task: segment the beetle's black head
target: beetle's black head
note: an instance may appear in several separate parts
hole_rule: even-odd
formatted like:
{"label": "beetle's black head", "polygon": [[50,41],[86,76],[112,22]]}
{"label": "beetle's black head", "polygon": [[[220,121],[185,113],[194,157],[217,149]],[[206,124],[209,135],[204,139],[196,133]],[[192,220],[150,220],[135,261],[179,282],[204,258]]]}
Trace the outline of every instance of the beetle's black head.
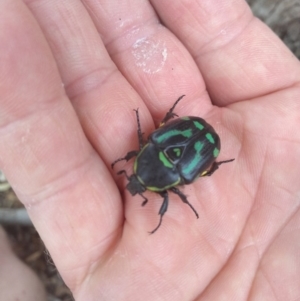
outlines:
{"label": "beetle's black head", "polygon": [[146,189],[139,181],[135,174],[133,174],[128,178],[129,182],[126,187],[127,189],[131,194],[133,196],[140,193],[144,192]]}

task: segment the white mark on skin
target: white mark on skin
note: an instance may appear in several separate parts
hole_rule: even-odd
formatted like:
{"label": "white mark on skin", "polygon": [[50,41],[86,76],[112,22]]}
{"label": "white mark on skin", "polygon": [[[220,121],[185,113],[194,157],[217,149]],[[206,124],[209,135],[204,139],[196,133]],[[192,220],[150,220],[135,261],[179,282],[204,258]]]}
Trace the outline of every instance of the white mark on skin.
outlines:
{"label": "white mark on skin", "polygon": [[167,57],[167,50],[165,47],[162,53],[164,61],[166,61]]}
{"label": "white mark on skin", "polygon": [[136,65],[141,68],[145,73],[152,74],[156,73],[162,70],[163,66],[164,66],[167,59],[167,54],[168,54],[165,42],[160,41],[156,41],[152,39],[144,38],[138,40],[133,44],[133,48],[132,53],[135,59]]}

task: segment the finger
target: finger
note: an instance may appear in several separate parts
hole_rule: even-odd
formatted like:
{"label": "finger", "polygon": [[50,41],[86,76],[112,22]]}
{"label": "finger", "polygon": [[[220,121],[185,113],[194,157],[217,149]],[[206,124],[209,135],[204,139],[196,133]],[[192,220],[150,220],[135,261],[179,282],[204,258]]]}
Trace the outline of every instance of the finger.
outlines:
{"label": "finger", "polygon": [[6,43],[0,43],[0,92],[1,96],[0,115],[0,165],[18,195],[27,208],[34,223],[68,285],[72,288],[83,278],[91,261],[102,255],[119,233],[123,220],[118,191],[106,167],[86,139],[76,115],[64,92],[54,59],[38,25],[22,1],[8,1],[0,1],[0,39]]}
{"label": "finger", "polygon": [[[58,0],[59,1],[46,1],[38,2],[26,1],[39,23],[50,45],[57,64],[67,93],[78,115],[86,136],[109,167],[114,160],[130,149],[137,148],[136,127],[135,115],[133,109],[140,108],[141,119],[151,127],[151,119],[140,97],[120,72],[110,57],[93,22],[81,1],[72,1],[72,3]],[[125,140],[124,137],[131,137]]]}
{"label": "finger", "polygon": [[267,26],[253,16],[245,0],[199,1],[189,0],[185,1],[177,0],[171,2],[163,0],[151,0],[163,23],[174,32],[187,47],[196,61],[202,73],[210,95],[216,104],[225,105],[240,100],[252,98],[292,86],[299,80],[299,62]]}
{"label": "finger", "polygon": [[85,0],[83,1],[89,12],[97,29],[101,36],[110,56],[122,73],[143,99],[157,123],[162,119],[164,114],[181,94],[186,94],[184,104],[179,104],[178,109],[183,114],[203,114],[211,109],[211,104],[207,95],[203,80],[193,59],[185,48],[171,32],[160,24],[158,17],[148,1],[133,0],[117,2],[106,0],[102,0],[100,6],[98,1]]}

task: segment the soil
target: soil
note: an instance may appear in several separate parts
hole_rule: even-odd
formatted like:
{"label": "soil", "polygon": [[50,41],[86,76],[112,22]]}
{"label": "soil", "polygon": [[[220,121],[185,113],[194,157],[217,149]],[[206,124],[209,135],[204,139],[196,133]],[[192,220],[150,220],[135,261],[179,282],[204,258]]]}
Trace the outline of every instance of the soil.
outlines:
{"label": "soil", "polygon": [[[72,301],[74,300],[70,291],[64,283],[59,274],[39,235],[33,226],[11,225],[3,225],[4,229],[8,236],[13,250],[18,257],[35,271],[44,284],[47,294],[47,301]],[[9,190],[0,192],[0,208],[19,208],[23,207],[12,190],[11,188]]]}

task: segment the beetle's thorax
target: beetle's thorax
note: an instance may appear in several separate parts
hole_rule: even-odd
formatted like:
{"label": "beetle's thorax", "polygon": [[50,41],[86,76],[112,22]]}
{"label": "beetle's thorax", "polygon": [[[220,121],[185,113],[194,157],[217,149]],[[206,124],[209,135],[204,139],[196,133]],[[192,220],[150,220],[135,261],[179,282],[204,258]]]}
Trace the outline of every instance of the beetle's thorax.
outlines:
{"label": "beetle's thorax", "polygon": [[180,180],[180,175],[176,169],[176,165],[169,161],[162,150],[156,145],[152,143],[147,143],[144,147],[140,153],[137,157],[134,166],[134,172],[138,181],[148,190],[155,191],[163,191],[169,188],[179,184]]}

